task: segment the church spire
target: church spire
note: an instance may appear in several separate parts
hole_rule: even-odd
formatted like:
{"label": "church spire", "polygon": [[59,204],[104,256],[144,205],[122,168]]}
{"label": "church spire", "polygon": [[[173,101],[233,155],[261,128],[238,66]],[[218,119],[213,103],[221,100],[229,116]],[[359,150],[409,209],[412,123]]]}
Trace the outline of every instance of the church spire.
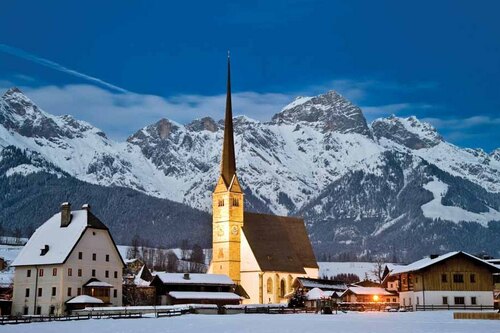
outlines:
{"label": "church spire", "polygon": [[227,69],[227,93],[226,100],[225,121],[224,136],[222,157],[221,164],[221,175],[228,187],[232,179],[236,172],[235,152],[234,147],[233,123],[232,112],[231,93],[230,70],[230,55],[228,50]]}

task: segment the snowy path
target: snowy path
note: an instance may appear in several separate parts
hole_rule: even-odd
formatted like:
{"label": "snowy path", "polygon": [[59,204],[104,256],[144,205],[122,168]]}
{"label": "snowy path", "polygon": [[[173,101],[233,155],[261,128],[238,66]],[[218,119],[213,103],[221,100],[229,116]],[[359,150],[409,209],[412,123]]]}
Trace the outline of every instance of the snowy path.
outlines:
{"label": "snowy path", "polygon": [[433,333],[500,332],[500,322],[491,320],[453,320],[453,312],[443,311],[434,312],[396,313],[369,312],[365,313],[353,313],[334,315],[316,315],[312,314],[282,315],[187,315],[179,317],[157,319],[153,318],[115,320],[111,319],[99,319],[71,322],[36,323],[11,326],[0,326],[0,332],[19,333],[57,333],[61,332],[82,333],[151,333],[182,332],[267,332],[271,333],[288,332],[330,332],[375,333],[379,332],[388,333]]}

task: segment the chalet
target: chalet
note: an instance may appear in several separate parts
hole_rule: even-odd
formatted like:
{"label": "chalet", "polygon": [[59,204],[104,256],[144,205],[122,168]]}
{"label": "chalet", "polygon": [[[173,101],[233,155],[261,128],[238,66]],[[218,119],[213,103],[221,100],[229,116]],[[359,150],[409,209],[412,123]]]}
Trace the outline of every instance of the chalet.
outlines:
{"label": "chalet", "polygon": [[347,303],[359,303],[370,304],[375,303],[380,304],[387,303],[385,304],[398,303],[398,296],[397,292],[392,291],[379,287],[366,287],[354,285],[350,285],[347,289],[341,296],[343,301]]}
{"label": "chalet", "polygon": [[433,255],[408,265],[392,265],[385,269],[383,284],[386,288],[399,291],[399,301],[401,306],[410,306],[417,310],[429,308],[456,308],[493,307],[493,291],[494,285],[493,274],[500,272],[499,268],[494,265],[467,253],[461,252],[451,252],[441,255]]}
{"label": "chalet", "polygon": [[134,306],[145,305],[151,305],[155,304],[156,296],[156,287],[149,285],[153,279],[153,275],[152,274],[145,264],[137,272],[133,273],[136,270],[130,271],[125,275],[124,272],[123,291],[123,301],[124,305],[130,305]]}
{"label": "chalet", "polygon": [[236,289],[236,284],[227,275],[219,274],[185,273],[176,273],[156,272],[150,286],[156,287],[156,293],[157,297],[156,304],[160,305],[181,304],[198,304],[235,305],[239,305],[243,298],[235,293]]}
{"label": "chalet", "polygon": [[[16,314],[53,315],[62,314],[89,304],[111,305],[118,306],[122,305],[122,271],[124,267],[124,262],[108,229],[90,210],[90,205],[84,205],[81,210],[71,211],[70,203],[63,203],[60,211],[39,227],[32,236],[12,264],[15,268],[12,313]],[[84,295],[90,297],[78,297]]]}

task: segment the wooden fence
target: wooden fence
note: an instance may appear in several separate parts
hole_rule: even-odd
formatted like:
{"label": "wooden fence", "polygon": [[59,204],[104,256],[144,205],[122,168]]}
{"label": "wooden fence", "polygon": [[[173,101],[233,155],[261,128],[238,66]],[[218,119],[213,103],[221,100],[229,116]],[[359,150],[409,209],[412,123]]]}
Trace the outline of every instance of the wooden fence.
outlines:
{"label": "wooden fence", "polygon": [[489,306],[483,305],[416,305],[416,311],[424,311],[445,310],[475,310],[484,311],[488,310],[489,311],[494,310],[494,306],[493,305]]}
{"label": "wooden fence", "polygon": [[495,313],[493,312],[485,312],[481,313],[473,312],[455,312],[454,315],[454,319],[465,319],[486,320],[500,320],[500,312]]}

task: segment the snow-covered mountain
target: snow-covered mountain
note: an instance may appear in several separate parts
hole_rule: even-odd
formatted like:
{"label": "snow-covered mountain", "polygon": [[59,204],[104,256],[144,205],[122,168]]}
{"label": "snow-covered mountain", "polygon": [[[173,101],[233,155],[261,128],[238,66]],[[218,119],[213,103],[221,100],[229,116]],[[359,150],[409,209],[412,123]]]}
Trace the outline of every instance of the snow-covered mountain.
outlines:
{"label": "snow-covered mountain", "polygon": [[[487,240],[500,232],[500,148],[489,154],[481,150],[464,149],[446,142],[431,125],[412,117],[379,119],[368,125],[361,109],[334,91],[315,97],[300,97],[281,110],[268,122],[261,122],[242,116],[234,119],[238,174],[245,190],[247,209],[259,211],[269,211],[279,214],[299,214],[305,216],[317,253],[362,252],[396,252],[412,257],[429,248],[447,250],[461,246],[465,239],[459,234],[469,227],[468,239],[486,236],[483,242],[473,242],[461,249],[472,251],[486,250],[500,252],[497,242]],[[91,125],[68,116],[57,117],[43,111],[18,90],[13,87],[0,100],[0,147],[15,146],[58,168],[53,170],[34,165],[16,166],[4,171],[4,176],[21,175],[40,172],[65,173],[87,183],[130,188],[151,196],[173,200],[209,212],[212,192],[219,169],[223,122],[206,117],[184,125],[164,119],[139,130],[123,142],[115,142]],[[411,248],[417,231],[424,244]]]}

